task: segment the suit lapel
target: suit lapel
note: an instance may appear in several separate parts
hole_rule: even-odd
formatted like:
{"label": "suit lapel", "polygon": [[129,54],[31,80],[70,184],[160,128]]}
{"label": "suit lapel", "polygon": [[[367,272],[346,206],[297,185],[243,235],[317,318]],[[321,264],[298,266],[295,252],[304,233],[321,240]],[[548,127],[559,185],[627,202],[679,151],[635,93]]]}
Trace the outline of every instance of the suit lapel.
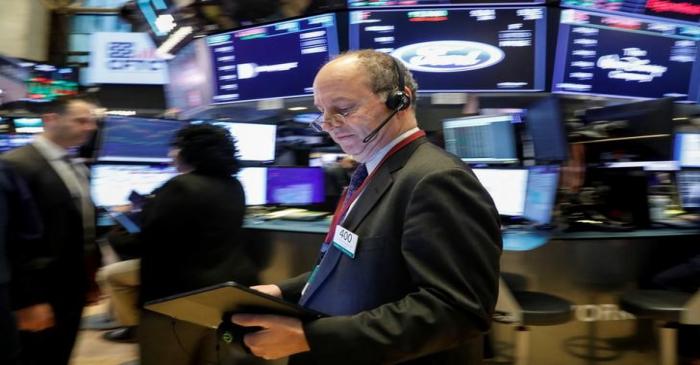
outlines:
{"label": "suit lapel", "polygon": [[[417,147],[426,142],[426,138],[420,138],[409,144],[389,158],[386,161],[376,172],[346,218],[341,225],[352,232],[356,231],[360,224],[382,197],[393,183],[392,173],[402,168],[408,159],[413,153]],[[314,293],[331,274],[342,256],[342,252],[336,248],[331,244],[327,252],[319,266],[317,273],[302,297],[299,302],[301,305],[305,305],[313,295]],[[358,244],[361,244],[362,238],[360,236]]]}
{"label": "suit lapel", "polygon": [[47,180],[44,188],[53,191],[48,195],[55,196],[63,196],[66,200],[71,202],[70,207],[75,208],[75,210],[79,212],[78,208],[74,203],[72,195],[69,189],[50,163],[38,149],[30,143],[29,145],[30,149],[28,149],[30,159],[34,159],[36,164],[41,166],[41,173],[45,178]]}

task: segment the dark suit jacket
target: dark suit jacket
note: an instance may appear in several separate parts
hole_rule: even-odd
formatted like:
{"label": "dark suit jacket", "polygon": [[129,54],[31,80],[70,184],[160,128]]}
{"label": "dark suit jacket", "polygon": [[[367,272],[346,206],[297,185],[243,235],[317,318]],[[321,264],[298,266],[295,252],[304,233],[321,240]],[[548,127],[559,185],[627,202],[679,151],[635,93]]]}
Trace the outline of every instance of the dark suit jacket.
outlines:
{"label": "dark suit jacket", "polygon": [[155,197],[144,206],[142,221],[142,230],[138,238],[142,247],[141,276],[141,298],[143,302],[232,280],[248,286],[257,283],[257,269],[247,254],[245,242],[241,239],[242,224],[245,208],[245,196],[240,182],[234,178],[221,178],[206,176],[194,172],[174,177],[155,192]]}
{"label": "dark suit jacket", "polygon": [[[360,237],[354,260],[332,246],[325,256],[314,279],[301,299],[300,304],[333,316],[304,324],[304,330],[312,352],[292,357],[292,364],[379,364],[394,363],[427,364],[468,364],[481,363],[481,333],[489,328],[491,314],[496,303],[500,255],[502,247],[498,214],[490,197],[467,166],[455,157],[421,138],[411,143],[388,159],[371,180],[342,225]],[[292,299],[299,294],[308,276],[303,275],[280,285],[285,298]]]}
{"label": "dark suit jacket", "polygon": [[37,277],[28,278],[35,284],[19,292],[12,292],[13,306],[19,308],[38,303],[55,300],[65,297],[77,298],[84,296],[88,282],[84,258],[84,242],[82,216],[67,187],[48,162],[32,144],[4,153],[1,158],[12,165],[20,176],[25,180],[33,196],[39,211],[44,230],[38,242],[33,242],[33,264]]}

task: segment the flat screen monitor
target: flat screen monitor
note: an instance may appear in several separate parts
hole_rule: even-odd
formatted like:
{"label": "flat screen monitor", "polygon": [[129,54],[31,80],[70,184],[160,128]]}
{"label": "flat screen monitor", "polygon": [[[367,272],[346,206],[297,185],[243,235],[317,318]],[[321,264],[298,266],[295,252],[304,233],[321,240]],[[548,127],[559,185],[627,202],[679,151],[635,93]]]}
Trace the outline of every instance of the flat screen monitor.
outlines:
{"label": "flat screen monitor", "polygon": [[545,89],[546,21],[546,9],[539,7],[523,8],[464,8],[372,10],[350,11],[349,38],[350,49],[373,49],[390,54],[405,64],[413,74],[419,86],[419,92],[463,92],[482,91],[505,92],[539,91]]}
{"label": "flat screen monitor", "polygon": [[13,119],[14,129],[15,133],[26,134],[33,134],[42,133],[44,130],[43,126],[43,122],[41,118],[33,117],[15,117]]}
{"label": "flat screen monitor", "polygon": [[0,134],[0,154],[31,143],[34,137],[29,134]]}
{"label": "flat screen monitor", "polygon": [[678,161],[681,167],[700,167],[700,132],[691,133],[689,132],[682,132],[675,135],[674,146],[674,160]]}
{"label": "flat screen monitor", "polygon": [[325,167],[330,166],[336,164],[341,160],[349,155],[344,153],[338,152],[311,152],[309,155],[309,167]]}
{"label": "flat screen monitor", "polygon": [[587,162],[595,163],[645,161],[667,161],[672,160],[672,142],[674,106],[672,99],[658,99],[619,104],[600,108],[587,109],[582,117],[589,129],[599,135],[584,142]]}
{"label": "flat screen monitor", "polygon": [[323,169],[315,167],[269,167],[267,175],[267,200],[268,204],[281,205],[304,205],[319,204],[325,202],[325,182]]}
{"label": "flat screen monitor", "polygon": [[610,13],[644,16],[655,17],[660,17],[697,24],[700,22],[700,0],[592,0],[562,0],[560,4],[563,7],[567,7],[585,9]]}
{"label": "flat screen monitor", "polygon": [[555,204],[557,190],[559,177],[559,166],[535,166],[529,168],[523,217],[539,225],[550,224]]}
{"label": "flat screen monitor", "polygon": [[493,4],[504,5],[531,4],[545,4],[544,0],[465,0],[347,0],[348,6],[350,8],[369,8],[392,7],[408,7],[415,8],[419,7],[452,6],[464,6],[487,5],[495,5]]}
{"label": "flat screen monitor", "polygon": [[524,213],[528,178],[528,169],[472,169],[481,183],[491,196],[500,215],[507,216],[522,217]]}
{"label": "flat screen monitor", "polygon": [[42,102],[50,101],[62,96],[77,95],[79,86],[79,77],[77,69],[69,67],[61,67],[48,64],[41,64],[30,62],[24,62],[29,72],[29,76],[26,81],[27,87],[27,99],[31,101]]}
{"label": "flat screen monitor", "polygon": [[674,23],[665,21],[616,16],[570,9],[562,10],[553,77],[552,92],[639,98],[652,98],[669,97],[696,102],[700,100],[699,83],[700,77],[698,43],[700,36],[700,26]]}
{"label": "flat screen monitor", "polygon": [[159,162],[169,162],[168,153],[175,134],[183,125],[182,121],[146,118],[109,116],[105,119],[100,140],[101,140],[97,159],[101,161]]}
{"label": "flat screen monitor", "polygon": [[8,117],[0,117],[0,135],[10,133],[12,130],[12,126]]}
{"label": "flat screen monitor", "polygon": [[566,132],[563,120],[563,113],[561,108],[559,99],[554,96],[550,96],[530,106],[527,112],[527,128],[532,139],[535,160],[539,163],[555,162],[567,160],[568,154],[568,144]]}
{"label": "flat screen monitor", "polygon": [[91,179],[91,196],[96,206],[110,207],[129,204],[129,196],[133,190],[142,195],[148,195],[167,181],[178,174],[174,167],[166,166],[134,165],[107,165],[99,164],[92,166]]}
{"label": "flat screen monitor", "polygon": [[313,93],[312,84],[316,73],[327,60],[339,52],[335,14],[320,15],[228,32],[207,37],[213,65],[214,85],[213,103],[221,103],[309,95]]}
{"label": "flat screen monitor", "polygon": [[239,154],[239,159],[245,161],[272,162],[275,158],[276,136],[277,129],[276,125],[272,124],[239,123],[227,122],[212,122],[212,124],[226,128],[236,140],[236,144]]}
{"label": "flat screen monitor", "polygon": [[240,169],[237,175],[237,178],[241,183],[243,187],[246,199],[246,205],[252,206],[259,205],[265,205],[267,202],[267,168],[263,167],[250,167]]}
{"label": "flat screen monitor", "polygon": [[700,170],[686,170],[678,172],[677,177],[678,190],[682,207],[686,210],[691,211],[700,211]]}
{"label": "flat screen monitor", "polygon": [[513,115],[485,115],[472,117],[450,119],[443,121],[443,126],[445,149],[459,157],[467,163],[513,163],[518,161],[514,131],[512,124],[513,120]]}
{"label": "flat screen monitor", "polygon": [[165,89],[166,101],[168,108],[177,110],[186,113],[195,109],[206,107],[211,103],[213,95],[212,79],[213,75],[208,71],[212,69],[211,63],[211,59],[209,50],[204,39],[196,39],[179,51],[173,59],[168,62],[168,78],[169,82],[165,84]]}

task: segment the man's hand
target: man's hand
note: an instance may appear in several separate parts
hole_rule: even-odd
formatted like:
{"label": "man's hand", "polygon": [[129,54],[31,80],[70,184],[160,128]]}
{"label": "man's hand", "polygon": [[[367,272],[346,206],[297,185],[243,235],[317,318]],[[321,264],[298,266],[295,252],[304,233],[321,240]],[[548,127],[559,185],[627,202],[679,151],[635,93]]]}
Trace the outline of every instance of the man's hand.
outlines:
{"label": "man's hand", "polygon": [[238,325],[246,327],[261,327],[261,330],[245,335],[243,341],[253,354],[267,360],[277,359],[292,355],[297,353],[309,351],[310,349],[304,333],[301,321],[295,318],[282,316],[270,315],[236,314],[231,317],[232,322]]}
{"label": "man's hand", "polygon": [[17,326],[19,330],[35,332],[41,331],[54,326],[54,315],[52,307],[47,303],[42,303],[20,309],[15,312],[17,320]]}
{"label": "man's hand", "polygon": [[250,288],[260,292],[280,298],[282,297],[281,289],[276,285],[270,284],[266,285],[258,285],[250,287]]}

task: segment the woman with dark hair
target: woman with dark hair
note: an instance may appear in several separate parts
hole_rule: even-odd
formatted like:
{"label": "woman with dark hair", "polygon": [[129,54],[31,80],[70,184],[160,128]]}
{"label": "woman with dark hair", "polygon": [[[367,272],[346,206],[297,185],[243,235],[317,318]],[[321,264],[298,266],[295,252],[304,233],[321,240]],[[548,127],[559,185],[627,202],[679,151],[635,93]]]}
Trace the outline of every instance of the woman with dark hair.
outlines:
{"label": "woman with dark hair", "polygon": [[[177,133],[172,145],[171,156],[176,167],[182,173],[164,184],[144,207],[142,215],[142,230],[138,239],[142,249],[140,302],[144,302],[232,280],[247,285],[258,283],[256,266],[247,254],[245,245],[240,236],[245,208],[245,198],[242,186],[234,175],[239,169],[234,141],[226,129],[211,125],[203,124],[184,127]],[[182,322],[178,322],[143,309],[138,337],[141,350],[141,364],[202,364],[217,361],[215,331]]]}

